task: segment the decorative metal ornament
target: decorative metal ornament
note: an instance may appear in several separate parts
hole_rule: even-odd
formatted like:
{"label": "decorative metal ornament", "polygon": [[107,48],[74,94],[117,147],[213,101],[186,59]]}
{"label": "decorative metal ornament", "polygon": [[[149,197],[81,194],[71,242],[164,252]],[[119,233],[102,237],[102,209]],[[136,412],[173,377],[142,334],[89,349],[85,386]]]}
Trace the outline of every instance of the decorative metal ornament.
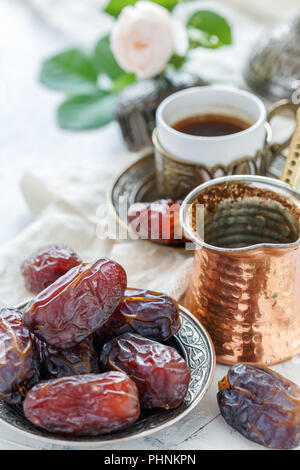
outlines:
{"label": "decorative metal ornament", "polygon": [[131,151],[138,151],[152,145],[151,138],[152,133],[155,126],[155,115],[158,105],[168,96],[177,91],[196,86],[205,85],[205,82],[197,76],[188,73],[180,72],[166,74],[165,78],[159,78],[143,80],[137,82],[125,88],[121,94],[118,101],[116,113],[116,118],[120,126],[123,137],[127,148]]}
{"label": "decorative metal ornament", "polygon": [[254,46],[243,72],[244,77],[247,84],[252,90],[269,99],[273,100],[285,98],[290,99],[294,98],[294,102],[300,103],[300,14],[285,22],[277,25],[270,31],[264,32]]}

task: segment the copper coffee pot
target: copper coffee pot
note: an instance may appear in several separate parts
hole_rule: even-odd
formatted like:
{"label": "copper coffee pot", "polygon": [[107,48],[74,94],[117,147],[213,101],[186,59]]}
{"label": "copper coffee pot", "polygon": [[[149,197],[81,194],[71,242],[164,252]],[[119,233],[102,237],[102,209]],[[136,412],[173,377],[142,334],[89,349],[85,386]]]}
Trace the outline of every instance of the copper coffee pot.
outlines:
{"label": "copper coffee pot", "polygon": [[195,245],[195,258],[192,278],[182,304],[191,311],[209,331],[214,343],[218,362],[226,364],[233,364],[240,361],[261,364],[274,364],[288,359],[300,353],[300,194],[296,189],[300,180],[300,110],[298,110],[296,129],[293,136],[287,161],[280,181],[268,177],[247,175],[229,176],[212,180],[194,189],[184,200],[181,211],[181,222],[186,235]]}

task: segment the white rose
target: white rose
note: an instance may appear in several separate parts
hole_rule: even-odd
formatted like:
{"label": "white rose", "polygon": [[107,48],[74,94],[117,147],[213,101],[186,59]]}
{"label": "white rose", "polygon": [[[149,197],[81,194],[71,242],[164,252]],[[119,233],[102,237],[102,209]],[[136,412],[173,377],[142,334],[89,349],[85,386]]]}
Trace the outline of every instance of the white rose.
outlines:
{"label": "white rose", "polygon": [[185,55],[188,45],[186,30],[180,22],[172,17],[168,10],[154,3],[146,1],[141,1],[132,6],[128,6],[124,8],[114,26],[111,36],[111,48],[116,59],[119,64],[126,72],[135,73],[140,79],[153,77],[160,73],[164,68],[175,51],[178,55]]}

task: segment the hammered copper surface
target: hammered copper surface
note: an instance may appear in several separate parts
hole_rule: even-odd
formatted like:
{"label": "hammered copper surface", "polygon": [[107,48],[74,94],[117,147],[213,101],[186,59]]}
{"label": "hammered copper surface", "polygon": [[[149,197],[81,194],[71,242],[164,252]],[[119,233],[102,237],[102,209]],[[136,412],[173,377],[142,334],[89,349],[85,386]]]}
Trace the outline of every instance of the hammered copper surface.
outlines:
{"label": "hammered copper surface", "polygon": [[[221,178],[210,184],[201,186],[186,199],[182,213],[182,219],[186,234],[196,243],[193,275],[186,294],[183,303],[209,331],[214,343],[218,363],[233,364],[240,361],[261,364],[272,364],[280,362],[300,353],[300,248],[299,244],[300,224],[300,195],[286,185],[268,178],[245,176],[238,182],[238,177]],[[204,240],[198,239],[193,230],[193,209],[187,209],[187,204],[196,199],[204,204],[206,208]],[[245,198],[241,193],[243,185],[245,189]],[[230,198],[230,185],[233,186]]]}

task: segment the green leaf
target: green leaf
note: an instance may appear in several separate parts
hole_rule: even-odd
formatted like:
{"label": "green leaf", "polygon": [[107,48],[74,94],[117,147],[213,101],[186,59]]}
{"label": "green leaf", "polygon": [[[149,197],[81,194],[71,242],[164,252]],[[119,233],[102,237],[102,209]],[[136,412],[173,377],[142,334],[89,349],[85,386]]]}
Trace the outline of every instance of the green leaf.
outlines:
{"label": "green leaf", "polygon": [[108,93],[99,91],[98,93],[91,95],[74,96],[68,99],[59,106],[58,111],[58,123],[61,128],[72,130],[84,130],[97,128],[105,125],[114,120],[117,96],[116,94]]}
{"label": "green leaf", "polygon": [[134,82],[136,79],[134,74],[130,74],[126,72],[119,66],[114,57],[110,47],[110,38],[108,34],[99,40],[95,48],[94,53],[94,63],[97,70],[100,75],[100,79],[106,76],[112,81],[111,88],[112,91],[117,92],[121,90],[128,85]]}
{"label": "green leaf", "polygon": [[43,62],[40,75],[40,82],[51,88],[71,94],[86,94],[96,92],[97,88],[97,72],[91,59],[91,58],[82,51],[78,49],[72,49],[59,54]]}
{"label": "green leaf", "polygon": [[186,61],[187,60],[186,56],[181,56],[177,54],[173,54],[173,55],[170,60],[169,59],[168,65],[170,65],[177,70],[181,68]]}
{"label": "green leaf", "polygon": [[[121,12],[122,9],[126,6],[130,5],[134,5],[139,0],[110,0],[104,11],[114,17],[117,18]],[[174,7],[178,4],[178,0],[152,0],[153,2],[158,4],[164,7],[170,11],[172,11]]]}
{"label": "green leaf", "polygon": [[[189,19],[187,25],[189,27],[200,31],[205,34],[201,36],[203,42],[202,47],[212,47],[216,48],[224,45],[228,45],[232,44],[232,35],[230,26],[224,17],[214,12],[207,10],[201,10],[194,13]],[[192,42],[191,47],[198,47],[196,42],[194,46]]]}
{"label": "green leaf", "polygon": [[114,80],[125,73],[123,69],[119,66],[114,57],[110,47],[110,39],[108,34],[100,39],[96,45],[94,52],[94,63],[98,73],[103,73],[107,75],[112,80]]}
{"label": "green leaf", "polygon": [[120,76],[115,80],[114,79],[112,90],[114,92],[118,92],[120,91],[127,86],[135,82],[136,81],[136,77],[134,74],[124,73],[124,74]]}

